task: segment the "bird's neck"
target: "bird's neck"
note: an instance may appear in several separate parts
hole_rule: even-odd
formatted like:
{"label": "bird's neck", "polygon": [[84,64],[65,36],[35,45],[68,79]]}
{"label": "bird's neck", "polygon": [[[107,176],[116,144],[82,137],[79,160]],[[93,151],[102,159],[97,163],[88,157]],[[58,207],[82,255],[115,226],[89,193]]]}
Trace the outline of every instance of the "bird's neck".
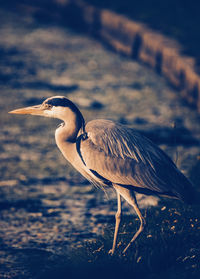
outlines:
{"label": "bird's neck", "polygon": [[[76,168],[77,168],[76,164],[77,158],[76,141],[79,131],[81,131],[82,125],[81,127],[79,122],[78,124],[76,121],[67,120],[69,121],[66,121],[56,130],[55,135],[56,143],[61,152],[66,159]],[[80,169],[79,170],[82,174],[82,170]]]}
{"label": "bird's neck", "polygon": [[64,122],[60,127],[56,129],[55,135],[56,143],[58,147],[64,156],[69,162],[73,164],[74,159],[76,152],[76,141],[79,131],[84,130],[84,119],[81,113],[80,112],[76,113],[71,112],[73,111],[68,111],[67,115],[62,117],[62,119]]}
{"label": "bird's neck", "polygon": [[75,118],[76,119],[69,119],[65,121],[59,127],[56,131],[55,135],[57,144],[61,143],[62,144],[63,142],[74,143],[76,142],[77,136],[79,132],[82,127],[82,124],[79,119]]}

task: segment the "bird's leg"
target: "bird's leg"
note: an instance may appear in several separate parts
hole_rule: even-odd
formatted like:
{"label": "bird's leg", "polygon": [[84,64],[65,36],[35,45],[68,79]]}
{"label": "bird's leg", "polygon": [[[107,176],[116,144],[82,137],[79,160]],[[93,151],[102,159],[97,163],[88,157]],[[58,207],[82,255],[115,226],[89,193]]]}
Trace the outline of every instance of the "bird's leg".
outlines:
{"label": "bird's leg", "polygon": [[138,216],[140,220],[140,226],[138,230],[134,235],[131,240],[123,251],[123,253],[126,253],[127,250],[130,246],[136,239],[140,234],[143,230],[145,226],[146,222],[141,213],[139,209],[135,195],[131,195],[131,199],[129,199],[127,200],[130,205],[132,205]]}
{"label": "bird's leg", "polygon": [[121,219],[121,197],[118,191],[116,189],[117,195],[117,200],[118,208],[116,213],[115,216],[116,221],[115,226],[115,230],[114,234],[113,243],[112,249],[109,250],[109,254],[113,255],[115,250],[117,239],[119,227]]}
{"label": "bird's leg", "polygon": [[117,192],[119,194],[134,208],[140,220],[140,226],[137,232],[136,232],[131,240],[127,246],[123,251],[123,253],[126,253],[127,250],[130,246],[140,234],[143,230],[146,223],[145,220],[142,215],[138,207],[138,206],[134,191],[128,188],[124,187],[120,185],[114,184],[113,186]]}

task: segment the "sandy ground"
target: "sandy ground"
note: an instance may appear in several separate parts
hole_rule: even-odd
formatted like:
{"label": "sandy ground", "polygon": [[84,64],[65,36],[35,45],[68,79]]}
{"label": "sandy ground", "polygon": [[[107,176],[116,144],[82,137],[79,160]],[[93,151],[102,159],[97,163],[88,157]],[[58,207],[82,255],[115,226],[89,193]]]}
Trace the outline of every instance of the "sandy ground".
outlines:
{"label": "sandy ground", "polygon": [[[75,33],[65,27],[47,24],[39,24],[33,17],[26,15],[20,15],[0,9],[1,24],[0,29],[0,125],[1,129],[0,140],[0,194],[0,240],[1,246],[0,257],[0,278],[43,278],[41,274],[53,263],[59,262],[61,257],[68,257],[69,252],[75,247],[81,246],[84,240],[91,241],[104,234],[108,224],[113,228],[116,206],[115,193],[109,189],[106,194],[87,183],[64,159],[57,148],[54,139],[54,130],[60,121],[27,116],[8,115],[8,111],[20,107],[38,104],[46,98],[55,95],[64,95],[76,103],[79,107],[87,120],[98,118],[108,118],[134,127],[151,138],[158,144],[175,160],[182,171],[194,182],[195,186],[199,187],[199,149],[200,131],[199,118],[194,111],[177,98],[177,93],[160,77],[144,66],[111,52],[99,43],[80,34]],[[154,198],[142,199],[140,203],[142,208],[149,208],[149,212],[160,214],[167,209]],[[199,221],[194,218],[191,222],[195,236],[199,231]],[[126,216],[130,214],[128,206],[124,204]],[[175,208],[175,201],[168,204]],[[176,122],[176,130],[172,127]]]}

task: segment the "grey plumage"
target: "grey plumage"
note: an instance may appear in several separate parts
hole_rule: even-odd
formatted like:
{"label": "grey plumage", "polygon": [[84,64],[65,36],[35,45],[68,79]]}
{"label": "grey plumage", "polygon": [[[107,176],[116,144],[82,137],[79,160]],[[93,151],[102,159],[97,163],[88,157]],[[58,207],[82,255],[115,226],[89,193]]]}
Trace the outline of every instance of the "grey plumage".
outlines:
{"label": "grey plumage", "polygon": [[113,244],[110,254],[113,254],[115,250],[119,226],[121,218],[121,196],[134,208],[141,222],[140,227],[124,250],[124,253],[130,245],[144,229],[145,221],[138,207],[135,192],[147,194],[151,194],[179,199],[186,202],[191,203],[195,201],[199,201],[191,184],[187,178],[183,175],[172,161],[163,151],[149,140],[132,129],[108,120],[99,119],[90,121],[86,125],[83,116],[77,107],[69,100],[62,96],[57,96],[46,99],[41,105],[11,111],[10,113],[39,115],[49,117],[59,118],[65,122],[56,129],[55,137],[58,147],[64,156],[83,176],[96,185],[104,187],[112,187],[117,191],[118,206]]}
{"label": "grey plumage", "polygon": [[[191,184],[179,170],[169,157],[159,148],[149,140],[133,130],[120,124],[117,124],[111,121],[101,119],[103,120],[95,120],[91,121],[87,124],[85,129],[88,135],[87,140],[81,143],[81,150],[83,158],[89,168],[95,171],[108,180],[114,183],[129,186],[135,186],[135,191],[137,188],[148,189],[150,194],[157,194],[181,199],[181,200],[189,202],[190,196],[187,190],[192,188]],[[93,155],[91,159],[89,150],[93,150]],[[138,189],[139,193],[143,190]]]}

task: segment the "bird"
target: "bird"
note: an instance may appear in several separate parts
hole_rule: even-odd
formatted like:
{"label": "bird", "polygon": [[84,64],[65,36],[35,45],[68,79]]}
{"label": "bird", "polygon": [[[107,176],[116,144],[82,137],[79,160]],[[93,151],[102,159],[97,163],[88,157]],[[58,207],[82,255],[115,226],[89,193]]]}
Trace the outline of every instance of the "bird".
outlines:
{"label": "bird", "polygon": [[68,162],[90,182],[95,185],[104,189],[113,187],[116,191],[117,197],[117,211],[115,215],[115,227],[112,247],[109,251],[109,254],[113,255],[116,249],[119,227],[122,213],[121,198],[125,199],[129,205],[133,207],[140,220],[140,225],[128,244],[123,251],[125,254],[127,250],[140,234],[144,230],[146,222],[140,210],[137,202],[136,193],[141,193],[147,195],[152,195],[177,199],[189,204],[194,203],[197,199],[196,193],[192,184],[177,167],[167,154],[163,151],[149,139],[136,131],[132,128],[110,120],[100,119],[96,119],[89,121],[86,125],[83,115],[74,103],[64,96],[53,96],[45,100],[39,105],[16,109],[8,112],[14,114],[27,114],[59,119],[63,121],[55,131],[55,140],[57,145],[61,152]]}

